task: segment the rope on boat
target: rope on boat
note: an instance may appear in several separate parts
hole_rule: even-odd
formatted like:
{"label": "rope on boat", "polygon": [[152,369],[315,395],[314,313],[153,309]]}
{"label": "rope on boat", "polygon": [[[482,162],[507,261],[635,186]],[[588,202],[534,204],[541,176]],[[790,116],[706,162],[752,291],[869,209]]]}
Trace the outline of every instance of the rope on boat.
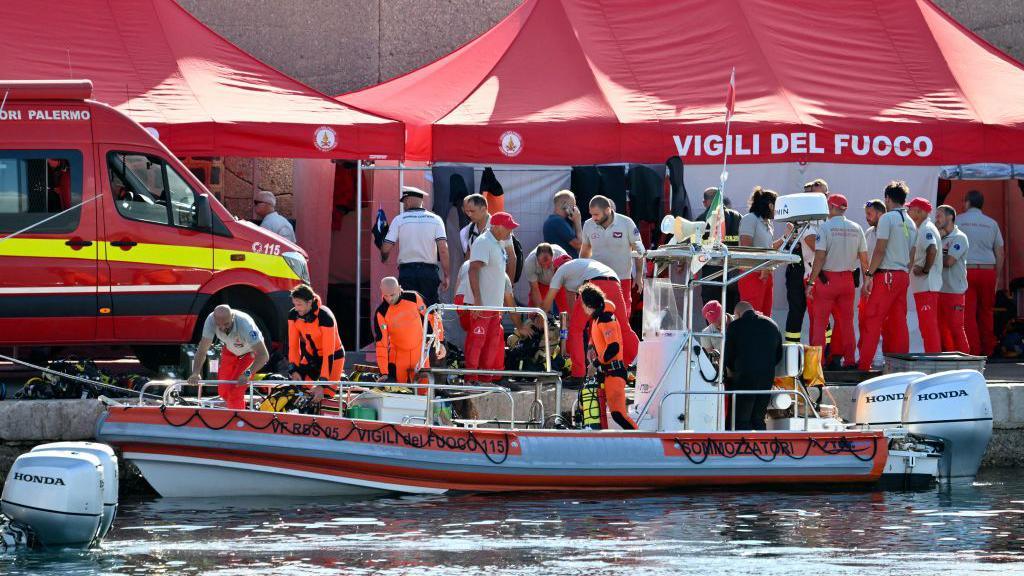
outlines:
{"label": "rope on boat", "polygon": [[[299,436],[309,436],[309,434],[299,434],[292,431],[274,412],[262,427],[252,423],[242,414],[234,410],[221,425],[214,425],[207,421],[200,410],[194,409],[189,417],[181,422],[172,422],[167,413],[167,406],[161,405],[159,409],[162,417],[166,423],[174,427],[186,427],[196,419],[206,428],[217,431],[227,428],[231,423],[238,421],[258,431],[273,427],[274,432],[284,431],[286,433]],[[416,447],[423,443],[413,439],[412,435],[404,433],[399,427],[392,423],[383,423],[375,428],[360,428],[355,420],[349,420],[350,428],[343,436],[334,436],[318,422],[316,417],[312,417],[308,430],[316,432],[316,437],[340,442],[348,440],[356,431],[376,432],[388,428],[409,447]],[[509,432],[503,432],[505,450],[496,458],[488,449],[485,442],[478,440],[473,429],[466,429],[467,441],[466,450],[483,454],[491,464],[500,465],[507,460],[511,447]],[[427,436],[426,445],[444,446],[444,436],[437,434],[432,427],[427,427]]]}

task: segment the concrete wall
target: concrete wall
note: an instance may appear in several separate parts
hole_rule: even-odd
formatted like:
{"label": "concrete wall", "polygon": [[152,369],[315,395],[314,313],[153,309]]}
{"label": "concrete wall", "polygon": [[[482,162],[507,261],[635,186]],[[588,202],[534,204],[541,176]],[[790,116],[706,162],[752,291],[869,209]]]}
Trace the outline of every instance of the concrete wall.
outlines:
{"label": "concrete wall", "polygon": [[286,2],[274,0],[179,0],[180,4],[220,34],[263,61],[319,90],[332,95],[370,86],[431,62],[483,33],[519,5],[519,0],[298,0]]}

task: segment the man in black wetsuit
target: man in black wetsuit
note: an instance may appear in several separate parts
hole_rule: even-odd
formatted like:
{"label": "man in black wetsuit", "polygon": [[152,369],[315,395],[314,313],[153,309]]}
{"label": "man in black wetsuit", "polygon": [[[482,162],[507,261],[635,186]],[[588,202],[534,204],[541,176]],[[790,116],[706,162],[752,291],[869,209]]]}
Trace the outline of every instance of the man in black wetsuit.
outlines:
{"label": "man in black wetsuit", "polygon": [[[775,369],[783,354],[783,340],[778,327],[772,319],[756,312],[748,301],[740,301],[735,308],[735,318],[727,328],[723,358],[730,375],[726,390],[770,390],[774,383]],[[765,418],[770,395],[738,394],[732,398],[735,405],[735,430],[766,430]],[[726,421],[731,424],[731,414],[726,414]]]}

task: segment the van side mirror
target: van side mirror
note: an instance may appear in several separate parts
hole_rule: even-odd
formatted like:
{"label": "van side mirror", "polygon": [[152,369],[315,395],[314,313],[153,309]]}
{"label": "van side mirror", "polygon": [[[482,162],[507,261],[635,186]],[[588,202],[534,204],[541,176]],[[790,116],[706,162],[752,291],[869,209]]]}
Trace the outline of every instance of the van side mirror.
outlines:
{"label": "van side mirror", "polygon": [[212,217],[208,194],[198,194],[196,197],[195,207],[196,213],[196,228],[200,230],[207,231],[212,230]]}

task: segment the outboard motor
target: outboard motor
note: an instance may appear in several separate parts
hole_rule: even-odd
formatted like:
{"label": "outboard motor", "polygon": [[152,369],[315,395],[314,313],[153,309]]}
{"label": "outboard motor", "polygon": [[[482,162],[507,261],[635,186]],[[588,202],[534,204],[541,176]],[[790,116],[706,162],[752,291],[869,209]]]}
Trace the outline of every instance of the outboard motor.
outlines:
{"label": "outboard motor", "polygon": [[40,545],[50,547],[87,547],[98,541],[103,515],[104,466],[100,459],[92,454],[69,450],[33,452],[20,455],[12,466],[3,490],[0,510],[16,524],[29,527]]}
{"label": "outboard motor", "polygon": [[93,455],[99,459],[103,466],[103,515],[98,539],[104,538],[109,531],[115,518],[118,505],[119,475],[118,460],[113,449],[109,445],[92,442],[57,442],[36,446],[31,452],[73,451]]}
{"label": "outboard motor", "polygon": [[944,442],[943,458],[946,469],[941,471],[952,477],[972,477],[976,475],[992,434],[993,416],[990,398],[984,376],[976,370],[954,370],[917,378],[907,386],[902,408],[902,424],[911,433],[941,438]]}
{"label": "outboard motor", "polygon": [[855,395],[855,415],[854,422],[856,426],[874,429],[894,428],[900,426],[902,421],[903,403],[908,384],[926,375],[920,372],[902,372],[884,375],[869,379],[857,385]]}

